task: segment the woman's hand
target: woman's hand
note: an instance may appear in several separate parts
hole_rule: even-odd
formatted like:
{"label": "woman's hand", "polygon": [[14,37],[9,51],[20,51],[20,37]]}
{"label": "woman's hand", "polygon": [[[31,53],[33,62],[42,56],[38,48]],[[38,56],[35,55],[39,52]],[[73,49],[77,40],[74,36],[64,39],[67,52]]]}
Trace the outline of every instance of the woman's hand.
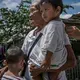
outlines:
{"label": "woman's hand", "polygon": [[39,68],[38,68],[34,65],[31,64],[30,67],[31,76],[35,77],[39,75],[39,74],[43,72],[43,69]]}
{"label": "woman's hand", "polygon": [[[54,77],[55,80],[56,80],[58,76],[61,71],[60,69],[47,69],[46,71],[42,68],[38,68],[34,65],[30,65],[30,69],[31,75],[34,79],[36,77],[40,74],[46,72],[52,73],[53,71]],[[52,77],[53,77],[53,76],[49,76]]]}
{"label": "woman's hand", "polygon": [[44,60],[41,65],[41,69],[42,69],[46,72],[49,68],[50,70],[50,65],[51,61],[49,58],[48,60]]}

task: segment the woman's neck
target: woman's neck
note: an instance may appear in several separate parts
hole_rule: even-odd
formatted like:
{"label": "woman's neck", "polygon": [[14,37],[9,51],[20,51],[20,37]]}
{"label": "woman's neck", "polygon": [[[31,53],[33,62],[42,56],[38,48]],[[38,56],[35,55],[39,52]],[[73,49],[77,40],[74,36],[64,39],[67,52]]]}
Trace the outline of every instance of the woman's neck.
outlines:
{"label": "woman's neck", "polygon": [[40,24],[36,30],[35,29],[34,35],[41,31],[45,26],[47,24],[45,22],[41,24],[41,26]]}

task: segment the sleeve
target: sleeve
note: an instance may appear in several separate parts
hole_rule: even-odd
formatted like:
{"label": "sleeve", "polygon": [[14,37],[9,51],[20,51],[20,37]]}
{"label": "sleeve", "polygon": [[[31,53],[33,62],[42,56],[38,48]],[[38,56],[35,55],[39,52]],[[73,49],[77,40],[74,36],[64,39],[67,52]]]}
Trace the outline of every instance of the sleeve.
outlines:
{"label": "sleeve", "polygon": [[68,35],[65,30],[65,24],[63,23],[64,35],[64,44],[67,45],[71,45],[70,42]]}
{"label": "sleeve", "polygon": [[68,33],[65,33],[64,38],[64,44],[67,45],[71,45],[69,38],[67,34]]}
{"label": "sleeve", "polygon": [[46,31],[43,43],[42,51],[49,51],[53,53],[53,51],[54,53],[57,47],[57,43],[58,37],[57,32],[56,25],[51,24],[49,25],[48,26],[47,31]]}

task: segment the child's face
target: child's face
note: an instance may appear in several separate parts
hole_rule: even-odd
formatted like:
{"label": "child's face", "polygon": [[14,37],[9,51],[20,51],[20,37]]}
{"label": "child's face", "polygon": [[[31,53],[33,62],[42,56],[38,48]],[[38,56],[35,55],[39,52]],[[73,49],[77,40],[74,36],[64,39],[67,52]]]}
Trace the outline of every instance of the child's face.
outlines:
{"label": "child's face", "polygon": [[46,2],[42,3],[42,6],[41,4],[40,9],[42,14],[42,18],[46,21],[44,22],[49,22],[50,20],[55,19],[58,15],[57,16],[57,11],[55,7],[54,7],[49,3],[44,3]]}

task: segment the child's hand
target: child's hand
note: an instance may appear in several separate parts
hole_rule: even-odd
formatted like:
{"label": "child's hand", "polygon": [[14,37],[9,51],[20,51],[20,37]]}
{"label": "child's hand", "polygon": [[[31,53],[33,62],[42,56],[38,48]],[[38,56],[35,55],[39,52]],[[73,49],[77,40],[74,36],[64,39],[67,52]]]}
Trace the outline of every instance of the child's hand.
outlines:
{"label": "child's hand", "polygon": [[41,69],[42,67],[46,72],[49,68],[50,69],[51,60],[50,59],[48,60],[44,60],[41,65]]}
{"label": "child's hand", "polygon": [[47,53],[45,57],[45,59],[41,64],[41,68],[43,68],[46,72],[49,68],[50,69],[51,62],[51,58],[53,54],[52,52],[48,51],[47,52]]}

